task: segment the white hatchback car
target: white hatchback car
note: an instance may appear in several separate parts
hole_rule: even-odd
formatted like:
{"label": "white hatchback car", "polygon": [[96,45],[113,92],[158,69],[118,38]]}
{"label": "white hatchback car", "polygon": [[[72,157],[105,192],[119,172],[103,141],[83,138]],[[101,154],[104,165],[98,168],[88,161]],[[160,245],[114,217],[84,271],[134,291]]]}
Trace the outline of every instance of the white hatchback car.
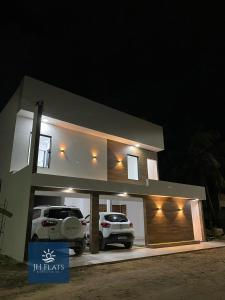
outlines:
{"label": "white hatchback car", "polygon": [[[131,221],[127,219],[126,215],[122,214],[123,213],[111,212],[100,212],[99,215],[99,232],[100,246],[100,250],[104,250],[107,244],[122,244],[124,245],[126,249],[128,249],[132,248],[134,239],[134,232],[133,225]],[[88,215],[85,219],[87,222],[87,240],[89,243],[90,229],[90,215]]]}
{"label": "white hatchback car", "polygon": [[80,210],[80,209],[73,206],[38,206],[33,209],[32,231],[31,236],[31,241],[63,241],[69,243],[70,248],[74,249],[75,255],[80,255],[83,253],[86,243],[85,234],[86,236],[86,223]]}

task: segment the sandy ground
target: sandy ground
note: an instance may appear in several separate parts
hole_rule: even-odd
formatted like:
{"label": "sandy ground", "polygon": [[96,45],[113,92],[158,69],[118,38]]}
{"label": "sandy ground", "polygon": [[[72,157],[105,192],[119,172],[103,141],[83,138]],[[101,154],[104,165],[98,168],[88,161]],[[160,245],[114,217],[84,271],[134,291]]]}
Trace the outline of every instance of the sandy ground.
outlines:
{"label": "sandy ground", "polygon": [[0,280],[0,299],[30,299],[34,300],[39,299],[43,300],[48,299],[62,300],[76,299],[80,300],[121,299],[192,299],[225,299],[225,248],[213,249],[151,258],[134,261],[101,266],[97,266],[80,269],[71,269],[71,280],[69,284],[46,285],[28,285],[26,281],[26,271],[23,266],[17,266],[11,267],[10,272],[2,270],[5,268],[1,266]]}

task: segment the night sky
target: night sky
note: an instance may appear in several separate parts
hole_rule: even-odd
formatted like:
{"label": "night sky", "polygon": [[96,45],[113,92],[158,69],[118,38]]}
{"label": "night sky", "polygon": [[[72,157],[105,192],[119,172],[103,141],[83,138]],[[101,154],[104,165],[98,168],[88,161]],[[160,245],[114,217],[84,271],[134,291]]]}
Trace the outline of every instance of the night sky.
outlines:
{"label": "night sky", "polygon": [[217,129],[224,135],[224,119],[225,111],[223,107],[225,92],[224,86],[225,48],[224,9],[211,2],[209,7],[207,3],[202,6],[186,4],[181,1],[150,1],[151,6],[143,6],[137,2],[133,5],[129,2],[122,2],[117,6],[114,1],[111,6],[106,0],[107,5],[98,7],[96,3],[84,3],[83,7],[65,3],[51,5],[47,3],[37,6],[30,2],[19,1],[19,5],[13,4],[11,8],[0,12],[0,107],[3,107],[25,74],[126,112],[156,123],[164,127],[166,152],[160,155],[160,171],[163,179],[171,179],[169,169],[172,161],[182,160],[182,154],[186,151],[192,135],[199,130]]}

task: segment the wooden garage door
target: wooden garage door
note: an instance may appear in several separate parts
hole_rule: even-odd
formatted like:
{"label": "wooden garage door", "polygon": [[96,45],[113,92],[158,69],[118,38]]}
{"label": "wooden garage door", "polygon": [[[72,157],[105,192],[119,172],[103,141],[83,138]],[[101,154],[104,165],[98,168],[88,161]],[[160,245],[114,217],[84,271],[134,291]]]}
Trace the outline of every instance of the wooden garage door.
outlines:
{"label": "wooden garage door", "polygon": [[146,228],[146,238],[147,244],[164,243],[186,241],[194,240],[194,239],[191,210],[191,205],[190,200],[185,200],[181,199],[177,200],[172,198],[152,197],[149,199],[145,200]]}

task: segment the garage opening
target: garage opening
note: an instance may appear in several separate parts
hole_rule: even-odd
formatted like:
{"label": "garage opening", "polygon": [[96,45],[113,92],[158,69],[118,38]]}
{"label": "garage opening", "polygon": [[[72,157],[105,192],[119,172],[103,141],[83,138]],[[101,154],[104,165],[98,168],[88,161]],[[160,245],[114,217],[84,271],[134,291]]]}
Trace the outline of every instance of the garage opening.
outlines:
{"label": "garage opening", "polygon": [[[90,226],[91,203],[89,194],[79,193],[70,193],[47,191],[35,191],[34,206],[32,217],[31,241],[50,238],[54,239],[56,238],[60,239],[62,234],[62,229],[55,224],[43,223],[43,217],[52,218],[50,217],[63,219],[68,216],[74,215],[74,213],[66,211],[66,208],[73,208],[80,211],[81,215],[75,215],[84,221],[85,226],[84,237],[85,235],[87,245],[84,252],[90,252],[90,244],[89,235],[91,230]],[[102,223],[111,223],[108,232],[119,235],[118,240],[113,240],[107,238],[105,250],[109,249],[110,250],[125,249],[124,245],[129,246],[128,242],[120,240],[122,238],[129,238],[129,229],[131,226],[135,237],[132,245],[135,247],[145,246],[144,219],[143,198],[123,197],[107,195],[102,195],[99,198],[99,214],[104,213],[105,215],[103,222],[100,216],[99,217],[99,231],[100,239],[105,237],[103,233],[104,229],[102,226],[109,226]],[[116,218],[117,214],[120,214],[125,216],[123,220],[114,220],[110,217]],[[56,207],[60,207],[64,208],[59,212]],[[125,222],[121,225],[118,225],[119,222]],[[44,208],[44,213],[41,212]]]}

